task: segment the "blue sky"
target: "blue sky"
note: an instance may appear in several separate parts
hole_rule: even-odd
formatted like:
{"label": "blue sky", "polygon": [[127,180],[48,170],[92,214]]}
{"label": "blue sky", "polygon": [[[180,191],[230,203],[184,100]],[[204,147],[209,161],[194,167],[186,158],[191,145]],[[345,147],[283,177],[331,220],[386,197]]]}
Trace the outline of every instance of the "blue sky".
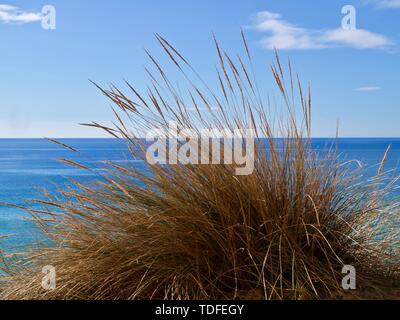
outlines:
{"label": "blue sky", "polygon": [[[0,137],[101,137],[101,132],[79,126],[78,123],[91,121],[108,122],[112,117],[108,101],[94,88],[89,79],[103,85],[114,83],[120,86],[124,78],[141,87],[147,82],[143,67],[148,62],[143,49],[147,48],[157,56],[164,57],[152,35],[157,32],[169,39],[191,62],[206,79],[214,77],[214,66],[216,62],[212,40],[212,31],[216,34],[223,46],[231,53],[241,52],[240,28],[244,27],[257,67],[257,72],[264,91],[273,95],[275,91],[268,68],[273,59],[272,47],[278,47],[283,60],[290,58],[303,80],[311,82],[314,106],[313,123],[313,136],[331,136],[335,134],[337,118],[340,120],[340,136],[385,136],[400,137],[400,0],[317,1],[313,0],[202,0],[195,1],[173,0],[126,0],[102,1],[88,0],[8,1],[0,0],[0,116]],[[343,15],[341,11],[344,5],[353,5],[356,9],[357,29],[347,34],[341,28]],[[44,5],[53,5],[56,9],[56,30],[44,30],[41,26],[40,13]]]}

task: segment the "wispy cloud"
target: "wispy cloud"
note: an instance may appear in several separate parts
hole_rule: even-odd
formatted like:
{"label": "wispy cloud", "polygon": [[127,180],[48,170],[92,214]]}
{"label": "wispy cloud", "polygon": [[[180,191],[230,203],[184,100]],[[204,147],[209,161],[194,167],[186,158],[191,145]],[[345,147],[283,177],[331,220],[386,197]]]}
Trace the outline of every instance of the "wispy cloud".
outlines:
{"label": "wispy cloud", "polygon": [[364,86],[356,88],[355,87],[354,91],[366,92],[379,91],[383,89],[379,86]]}
{"label": "wispy cloud", "polygon": [[373,1],[377,6],[378,7],[384,9],[400,9],[400,0],[373,0]]}
{"label": "wispy cloud", "polygon": [[43,18],[42,17],[41,13],[32,12],[28,12],[21,10],[18,8],[14,6],[5,4],[0,4],[0,22],[7,23],[27,23],[39,21]]}
{"label": "wispy cloud", "polygon": [[324,30],[317,30],[302,28],[284,20],[280,14],[264,11],[257,14],[252,27],[261,32],[267,32],[270,34],[261,39],[262,46],[268,49],[292,50],[321,49],[337,47],[351,47],[357,49],[372,49],[389,47],[393,44],[388,38],[383,35],[372,32],[364,29],[346,30],[341,28]]}

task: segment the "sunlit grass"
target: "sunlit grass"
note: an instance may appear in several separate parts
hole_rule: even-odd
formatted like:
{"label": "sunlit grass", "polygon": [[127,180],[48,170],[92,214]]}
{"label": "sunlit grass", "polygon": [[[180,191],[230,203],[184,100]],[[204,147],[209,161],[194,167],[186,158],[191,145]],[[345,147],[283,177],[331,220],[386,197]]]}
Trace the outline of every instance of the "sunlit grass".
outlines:
{"label": "sunlit grass", "polygon": [[[144,95],[128,84],[131,97],[116,88],[100,89],[115,105],[115,126],[109,127],[95,123],[89,124],[126,140],[134,158],[144,159],[144,143],[138,136],[155,127],[167,128],[169,121],[174,121],[182,128],[254,129],[261,140],[256,140],[255,167],[251,176],[236,176],[233,165],[190,165],[148,166],[147,171],[110,163],[104,166],[110,171],[97,185],[76,184],[76,189],[61,190],[59,196],[40,203],[44,209],[31,212],[51,244],[35,247],[21,259],[6,259],[8,278],[4,279],[0,296],[4,299],[313,299],[340,298],[389,298],[397,296],[394,289],[399,279],[398,203],[384,200],[394,183],[385,179],[381,169],[374,179],[360,180],[360,171],[339,160],[334,149],[317,159],[311,144],[311,96],[309,90],[304,91],[290,66],[284,70],[278,58],[271,71],[282,96],[283,108],[276,113],[264,99],[254,76],[251,56],[243,36],[245,58],[231,58],[215,41],[219,63],[218,76],[219,87],[211,89],[198,75],[183,56],[162,37],[156,37],[172,63],[183,76],[190,91],[184,94],[169,79],[161,65],[149,54],[155,72],[148,70],[151,84]],[[357,290],[347,291],[342,289],[343,265],[353,265],[357,272]],[[41,287],[44,265],[53,265],[57,273],[57,288],[48,292]],[[86,170],[84,166],[68,161],[70,165]],[[278,148],[276,140],[283,137]]]}

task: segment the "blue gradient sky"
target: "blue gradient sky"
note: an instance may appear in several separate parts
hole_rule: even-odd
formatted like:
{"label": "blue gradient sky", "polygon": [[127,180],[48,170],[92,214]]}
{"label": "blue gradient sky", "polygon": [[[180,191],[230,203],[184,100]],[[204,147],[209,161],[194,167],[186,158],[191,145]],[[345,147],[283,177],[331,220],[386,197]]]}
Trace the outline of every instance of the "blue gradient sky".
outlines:
{"label": "blue gradient sky", "polygon": [[[147,62],[143,47],[164,58],[153,36],[155,32],[161,33],[178,47],[206,79],[213,76],[215,58],[211,33],[215,33],[225,48],[232,53],[241,52],[240,28],[244,27],[254,56],[263,90],[274,95],[274,90],[268,68],[273,59],[272,45],[279,47],[283,60],[290,58],[303,79],[311,82],[314,102],[313,136],[334,136],[337,119],[340,119],[340,136],[385,136],[400,137],[400,0],[317,1],[313,0],[213,0],[192,1],[176,0],[129,0],[97,1],[93,0],[13,1],[0,0],[1,4],[16,7],[0,10],[0,119],[0,137],[96,137],[102,135],[98,131],[78,126],[77,123],[92,121],[107,122],[112,116],[108,101],[90,84],[89,79],[103,85],[110,83],[121,84],[124,78],[140,87],[145,85],[146,78],[143,67]],[[10,16],[25,13],[38,13],[45,4],[54,5],[57,11],[57,30],[43,30],[39,21],[20,23],[10,21]],[[355,5],[357,12],[357,27],[359,31],[348,37],[341,32],[342,7],[347,4]]]}

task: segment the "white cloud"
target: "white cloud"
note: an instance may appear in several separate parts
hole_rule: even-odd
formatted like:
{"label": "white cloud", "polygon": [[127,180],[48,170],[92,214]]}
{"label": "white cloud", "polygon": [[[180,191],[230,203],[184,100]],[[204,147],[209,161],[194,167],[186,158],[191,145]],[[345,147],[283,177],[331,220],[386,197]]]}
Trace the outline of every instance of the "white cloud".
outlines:
{"label": "white cloud", "polygon": [[21,10],[14,6],[5,4],[0,4],[0,22],[7,23],[27,23],[39,21],[43,18],[42,17],[41,13],[30,12],[26,12]]}
{"label": "white cloud", "polygon": [[353,90],[357,91],[366,92],[378,91],[382,90],[382,88],[378,86],[361,86],[363,87],[359,87]]}
{"label": "white cloud", "polygon": [[368,31],[363,29],[347,30],[340,28],[337,29],[325,31],[323,37],[323,41],[339,45],[345,45],[359,49],[366,49],[381,48],[386,47],[392,45],[392,43],[389,39],[382,35]]}
{"label": "white cloud", "polygon": [[394,8],[400,8],[400,0],[374,0],[374,1],[379,8],[383,8],[387,9]]}
{"label": "white cloud", "polygon": [[262,32],[267,32],[270,34],[261,39],[262,46],[268,49],[293,50],[316,49],[320,49],[336,47],[350,47],[358,49],[368,49],[383,48],[391,46],[392,42],[385,36],[364,29],[346,30],[341,28],[324,30],[318,30],[308,29],[296,26],[291,23],[284,20],[280,14],[264,11],[257,14],[252,27]]}

